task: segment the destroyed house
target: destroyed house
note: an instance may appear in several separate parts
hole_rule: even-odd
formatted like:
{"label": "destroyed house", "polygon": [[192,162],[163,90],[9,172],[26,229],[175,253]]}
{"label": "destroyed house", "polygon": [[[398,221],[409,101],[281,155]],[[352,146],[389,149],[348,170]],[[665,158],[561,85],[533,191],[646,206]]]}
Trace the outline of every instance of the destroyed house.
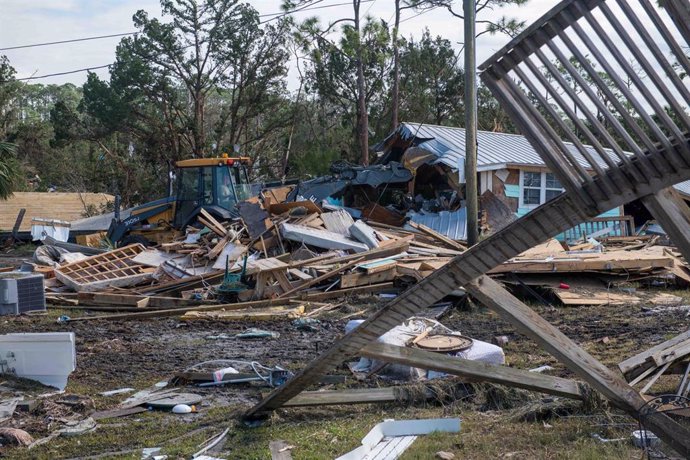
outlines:
{"label": "destroyed house", "polygon": [[[533,209],[562,193],[564,189],[561,184],[526,138],[522,135],[484,131],[478,131],[478,146],[477,165],[479,194],[491,192],[519,218]],[[403,122],[398,128],[373,147],[378,156],[377,163],[399,162],[415,173],[415,180],[425,182],[439,173],[452,176],[453,180],[447,182],[464,184],[465,128]],[[649,217],[644,207],[633,205],[614,208],[560,235],[559,239],[575,240],[585,234],[630,235],[636,225],[640,225]],[[686,199],[690,198],[690,180],[673,186]],[[572,144],[565,143],[571,150],[572,155],[587,169],[592,169]],[[628,214],[642,213],[639,219]],[[593,151],[593,147],[585,146]]]}

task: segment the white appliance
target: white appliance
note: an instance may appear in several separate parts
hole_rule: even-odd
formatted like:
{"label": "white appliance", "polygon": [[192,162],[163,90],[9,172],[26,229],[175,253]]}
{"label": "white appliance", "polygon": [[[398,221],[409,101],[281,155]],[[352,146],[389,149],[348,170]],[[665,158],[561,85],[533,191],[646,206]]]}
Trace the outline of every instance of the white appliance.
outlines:
{"label": "white appliance", "polygon": [[76,369],[75,335],[71,332],[56,332],[52,333],[16,333],[0,335],[0,372],[14,374],[20,377],[38,381],[43,384],[63,390],[67,384],[69,374]]}

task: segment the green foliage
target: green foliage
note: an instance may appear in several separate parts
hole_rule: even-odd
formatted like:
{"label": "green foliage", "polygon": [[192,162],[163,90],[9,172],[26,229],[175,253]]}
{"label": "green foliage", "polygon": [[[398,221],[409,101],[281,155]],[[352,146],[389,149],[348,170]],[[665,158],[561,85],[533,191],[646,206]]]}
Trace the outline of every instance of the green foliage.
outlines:
{"label": "green foliage", "polygon": [[6,138],[8,132],[17,116],[18,106],[15,102],[18,93],[21,87],[20,83],[15,80],[15,70],[10,64],[6,56],[0,54],[0,141]]}
{"label": "green foliage", "polygon": [[21,178],[20,167],[14,156],[15,150],[14,144],[4,142],[0,142],[0,199],[4,200],[10,197]]}
{"label": "green foliage", "polygon": [[[342,27],[342,36],[337,43],[324,39],[317,23],[309,22],[303,24],[300,31],[305,48],[310,54],[312,63],[307,72],[307,92],[315,94],[325,101],[339,106],[345,113],[354,114],[358,95],[356,86],[357,56],[360,43],[363,51],[361,58],[364,65],[365,87],[365,99],[368,105],[383,97],[383,92],[387,82],[386,78],[390,63],[391,52],[389,30],[383,22],[369,18],[363,26],[360,34],[349,24]],[[351,118],[350,122],[354,125],[355,119]]]}
{"label": "green foliage", "polygon": [[405,120],[442,125],[443,124],[458,126],[463,124],[463,101],[464,73],[459,63],[462,56],[454,50],[450,41],[439,36],[432,38],[427,28],[419,41],[411,39],[403,44],[401,52],[401,117]]}
{"label": "green foliage", "polygon": [[[281,177],[288,152],[287,177],[305,177],[327,174],[332,160],[357,160],[361,151],[357,130],[360,117],[358,75],[361,64],[362,86],[370,142],[381,140],[390,130],[392,71],[393,65],[392,34],[388,24],[378,18],[361,18],[357,27],[352,19],[341,18],[324,27],[312,18],[296,26],[290,17],[261,23],[256,9],[238,0],[163,0],[161,18],[138,10],[132,20],[140,33],[120,40],[108,79],[90,73],[84,86],[25,84],[14,80],[14,70],[7,59],[0,56],[0,140],[16,144],[16,153],[6,155],[5,165],[21,165],[13,189],[25,188],[26,177],[31,190],[95,191],[121,194],[125,207],[160,197],[167,191],[168,168],[175,161],[193,156],[231,154],[238,145],[241,154],[252,157],[251,178],[269,181]],[[420,39],[397,38],[401,58],[400,120],[462,126],[462,58],[449,41],[426,33]],[[480,128],[512,130],[505,115],[487,90],[480,88]],[[301,88],[296,95],[287,91],[289,49],[300,57]]]}

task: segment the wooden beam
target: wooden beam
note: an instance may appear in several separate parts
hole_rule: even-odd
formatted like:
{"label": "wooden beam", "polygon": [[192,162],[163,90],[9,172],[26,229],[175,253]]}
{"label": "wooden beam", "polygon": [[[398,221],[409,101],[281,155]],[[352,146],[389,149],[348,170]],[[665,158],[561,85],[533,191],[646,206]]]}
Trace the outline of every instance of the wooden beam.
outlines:
{"label": "wooden beam", "polygon": [[298,297],[299,299],[307,301],[319,301],[326,300],[354,295],[373,294],[381,292],[397,292],[398,288],[395,287],[393,282],[386,282],[378,284],[342,289],[338,289],[325,292],[321,292],[301,293]]}
{"label": "wooden beam", "polygon": [[[481,241],[401,294],[377,311],[358,327],[336,342],[291,379],[272,392],[245,414],[245,419],[263,418],[271,411],[280,407],[286,402],[296,396],[348,357],[356,355],[362,348],[422,309],[438,301],[461,286],[507,260],[595,215],[590,215],[577,205],[574,199],[566,193],[532,211],[522,218],[513,222],[500,231]],[[524,232],[524,228],[531,228],[529,235]]]}
{"label": "wooden beam", "polygon": [[143,302],[148,307],[160,307],[164,308],[181,307],[191,307],[209,302],[171,297],[157,296],[145,296],[129,294],[99,293],[100,292],[79,292],[78,297],[79,305],[107,305],[126,306],[141,307]]}
{"label": "wooden beam", "polygon": [[[482,276],[477,280],[465,286],[466,290],[486,306],[497,312],[503,319],[509,322],[521,332],[534,340],[543,348],[559,360],[613,403],[635,418],[640,418],[639,411],[646,402],[637,391],[632,388],[619,376],[598,361],[560,331],[508,292],[500,285],[488,277]],[[686,457],[690,455],[690,431],[663,413],[645,415],[645,425],[672,447]]]}
{"label": "wooden beam", "polygon": [[371,274],[357,272],[349,274],[344,274],[341,276],[340,283],[341,288],[348,288],[367,285],[370,285],[393,280],[397,274],[396,267],[394,266],[386,270]]}
{"label": "wooden beam", "polygon": [[279,298],[284,298],[288,296],[293,294],[298,291],[303,290],[320,282],[345,271],[353,267],[363,260],[360,258],[352,261],[346,264],[336,268],[324,274],[312,279],[305,282],[296,287],[289,290],[280,295]]}
{"label": "wooden beam", "polygon": [[650,359],[652,356],[666,349],[674,347],[690,339],[690,329],[664,342],[646,350],[619,363],[618,366],[620,370],[625,376],[628,381],[632,380],[648,368],[654,364]]}
{"label": "wooden beam", "polygon": [[[289,299],[298,299],[306,301],[318,301],[350,295],[375,293],[395,289],[392,282],[380,284],[326,292],[306,293],[300,296],[293,296],[284,298],[254,301],[229,304],[221,304],[194,306],[183,306],[172,308],[130,313],[92,316],[88,316],[70,319],[69,322],[75,322],[99,320],[151,319],[150,318],[175,316],[182,315],[189,311],[202,311],[231,310],[266,307],[274,305],[284,305]],[[107,307],[97,307],[95,309],[105,311]]]}
{"label": "wooden beam", "polygon": [[99,320],[147,319],[158,317],[176,316],[181,315],[191,311],[211,311],[224,310],[228,311],[252,308],[259,308],[285,304],[288,299],[273,299],[269,300],[265,300],[245,302],[230,304],[223,304],[196,306],[184,306],[170,309],[145,311],[138,313],[128,313],[107,315],[89,316],[77,318],[71,318],[68,322],[77,322]]}
{"label": "wooden beam", "polygon": [[367,404],[373,403],[392,402],[405,399],[405,392],[395,387],[387,387],[389,388],[353,389],[326,391],[311,391],[303,392],[286,403],[283,407],[302,407],[311,406],[334,405]]}
{"label": "wooden beam", "polygon": [[654,194],[643,197],[641,201],[665,231],[687,261],[690,262],[690,209],[681,196],[672,187],[668,187]]}
{"label": "wooden beam", "polygon": [[459,251],[464,252],[467,248],[466,246],[461,244],[454,240],[422,224],[419,224],[409,220],[408,224],[412,227],[422,232],[451,248]]}
{"label": "wooden beam", "polygon": [[413,348],[402,347],[375,342],[368,345],[360,352],[363,356],[373,359],[447,373],[467,378],[471,381],[489,382],[526,389],[543,393],[577,399],[582,399],[583,393],[579,383],[572,380],[526,371],[505,366],[495,365],[453,357],[446,355]]}

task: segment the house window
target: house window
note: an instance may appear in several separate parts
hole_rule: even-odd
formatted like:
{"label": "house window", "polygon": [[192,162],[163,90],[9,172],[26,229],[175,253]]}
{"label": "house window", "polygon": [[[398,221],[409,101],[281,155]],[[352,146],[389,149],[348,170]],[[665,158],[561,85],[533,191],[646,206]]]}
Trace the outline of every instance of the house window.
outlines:
{"label": "house window", "polygon": [[545,172],[540,172],[524,171],[520,170],[520,199],[519,206],[525,208],[534,208],[557,196],[563,192],[563,188],[559,180],[553,173]]}
{"label": "house window", "polygon": [[548,201],[553,198],[559,195],[563,192],[563,188],[560,182],[556,176],[552,173],[544,173],[545,177],[545,198],[544,202]]}
{"label": "house window", "polygon": [[538,206],[541,202],[542,174],[538,172],[524,172],[522,179],[522,201],[525,206]]}

